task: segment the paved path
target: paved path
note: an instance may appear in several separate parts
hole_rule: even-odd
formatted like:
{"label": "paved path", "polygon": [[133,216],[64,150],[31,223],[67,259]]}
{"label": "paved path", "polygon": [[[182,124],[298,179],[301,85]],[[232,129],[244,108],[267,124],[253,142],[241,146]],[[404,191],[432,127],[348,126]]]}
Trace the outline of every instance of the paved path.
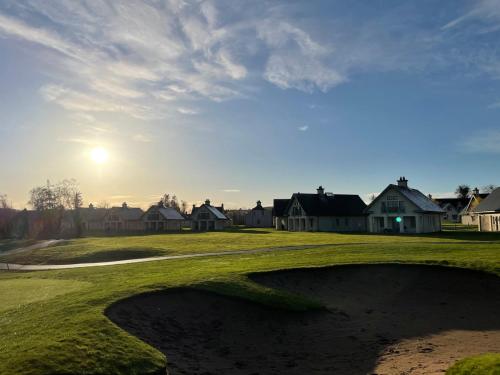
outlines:
{"label": "paved path", "polygon": [[63,240],[46,240],[44,241],[38,242],[32,245],[20,248],[13,249],[5,251],[1,253],[0,254],[2,256],[15,254],[29,251],[48,247],[53,245],[65,241]]}
{"label": "paved path", "polygon": [[265,248],[249,250],[243,250],[219,252],[212,252],[191,254],[179,255],[173,255],[153,257],[121,260],[115,261],[88,263],[65,264],[57,265],[52,264],[32,265],[28,265],[5,263],[0,263],[0,270],[21,271],[32,271],[53,270],[108,266],[158,261],[166,260],[183,259],[208,257],[228,255],[239,255],[272,252],[318,248],[330,246],[347,245],[359,245],[365,243],[347,243],[345,244],[331,244],[309,245],[292,246],[272,248]]}

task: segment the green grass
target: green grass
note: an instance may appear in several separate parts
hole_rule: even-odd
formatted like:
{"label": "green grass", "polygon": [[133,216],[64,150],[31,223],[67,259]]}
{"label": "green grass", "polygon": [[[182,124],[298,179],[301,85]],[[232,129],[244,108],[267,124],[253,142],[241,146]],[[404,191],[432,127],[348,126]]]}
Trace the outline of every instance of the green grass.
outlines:
{"label": "green grass", "polygon": [[445,373],[448,375],[471,375],[475,374],[488,375],[500,375],[500,354],[495,354],[489,353],[482,355],[465,359],[458,362],[453,366]]}
{"label": "green grass", "polygon": [[469,242],[476,244],[500,240],[500,233],[487,233],[460,231],[455,231],[449,229],[440,233],[425,235],[385,235],[363,234],[319,233],[289,232],[280,232],[270,229],[238,229],[222,232],[190,233],[115,237],[90,237],[66,241],[50,247],[12,254],[0,255],[0,262],[4,262],[24,264],[62,264],[119,260],[155,256],[213,252],[299,246],[315,246],[351,244],[369,244],[380,245],[390,243],[461,243],[465,245]]}
{"label": "green grass", "polygon": [[32,245],[38,241],[34,240],[18,240],[9,239],[5,240],[0,240],[0,255],[4,252],[18,248],[24,247]]}
{"label": "green grass", "polygon": [[[449,232],[434,236],[383,236],[301,233],[283,233],[271,231],[253,232],[238,231],[225,233],[187,234],[158,236],[128,237],[131,241],[144,241],[187,252],[242,248],[256,248],[305,244],[337,243],[337,245],[262,253],[173,260],[105,267],[36,272],[0,272],[0,299],[3,308],[0,314],[0,374],[160,374],[165,365],[165,357],[158,351],[122,330],[107,319],[103,312],[113,302],[138,293],[175,287],[192,286],[246,298],[277,307],[302,310],[320,307],[316,302],[302,299],[255,284],[245,277],[248,273],[290,268],[324,266],[353,263],[421,263],[465,267],[494,273],[500,276],[500,237],[496,236],[484,236],[480,233]],[[125,239],[116,238],[84,239],[50,249],[64,252],[80,243],[91,248],[98,242],[101,250],[122,249]],[[74,247],[73,251],[83,253],[87,252]],[[138,245],[127,243],[130,248]],[[205,248],[203,238],[207,240]]]}

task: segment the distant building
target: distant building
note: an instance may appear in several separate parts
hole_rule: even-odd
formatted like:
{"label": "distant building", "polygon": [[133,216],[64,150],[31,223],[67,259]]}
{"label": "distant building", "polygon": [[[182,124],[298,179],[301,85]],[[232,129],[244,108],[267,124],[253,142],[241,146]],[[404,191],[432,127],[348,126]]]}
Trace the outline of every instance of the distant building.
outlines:
{"label": "distant building", "polygon": [[193,206],[191,214],[191,227],[193,231],[207,231],[222,230],[232,225],[229,218],[224,214],[224,206],[219,207],[215,207],[210,204],[210,200],[207,199],[204,204],[199,207]]}
{"label": "distant building", "polygon": [[397,181],[397,185],[391,184],[369,204],[365,211],[368,215],[368,231],[376,233],[390,232],[397,233],[423,233],[436,232],[441,230],[441,219],[445,212],[436,202],[416,189],[409,188],[407,179],[402,177]]}
{"label": "distant building", "polygon": [[287,212],[286,210],[291,200],[289,199],[274,199],[273,204],[273,208],[272,212],[273,218],[273,225],[276,230],[288,230],[288,225]]}
{"label": "distant building", "polygon": [[246,216],[251,211],[247,209],[243,209],[239,208],[241,209],[235,209],[225,210],[224,213],[231,221],[233,226],[234,225],[241,225],[241,226],[245,225],[246,221]]}
{"label": "distant building", "polygon": [[144,225],[144,230],[150,232],[179,231],[181,230],[185,219],[178,211],[173,208],[169,207],[164,207],[163,202],[156,205],[152,205],[142,216],[142,221]]}
{"label": "distant building", "polygon": [[281,227],[283,223],[283,218],[286,218],[286,230],[291,231],[320,231],[343,232],[361,232],[366,231],[366,216],[364,212],[366,205],[358,195],[354,195],[325,193],[324,189],[321,185],[317,190],[317,194],[311,194],[297,193],[293,194],[283,213],[278,213],[285,215],[278,219],[276,225]]}
{"label": "distant building", "polygon": [[248,212],[245,218],[245,225],[252,227],[260,227],[264,228],[273,226],[273,222],[272,209],[263,207],[260,200],[255,204],[257,204],[253,209]]}
{"label": "distant building", "polygon": [[479,203],[489,195],[489,193],[480,193],[478,188],[474,188],[472,195],[468,198],[468,202],[464,208],[460,213],[461,223],[465,225],[474,225],[474,226],[478,225],[478,215],[473,211],[479,204]]}
{"label": "distant building", "polygon": [[454,197],[452,198],[435,198],[429,197],[443,209],[444,213],[441,220],[453,222],[457,223],[461,221],[460,215],[462,211],[469,202],[469,197],[461,198]]}
{"label": "distant building", "polygon": [[500,188],[496,188],[496,189],[478,204],[472,211],[474,214],[478,215],[478,230],[483,231],[500,232]]}
{"label": "distant building", "polygon": [[121,207],[113,207],[107,210],[104,219],[104,230],[107,232],[138,232],[143,230],[143,223],[141,219],[144,212],[141,208],[131,208],[124,202]]}

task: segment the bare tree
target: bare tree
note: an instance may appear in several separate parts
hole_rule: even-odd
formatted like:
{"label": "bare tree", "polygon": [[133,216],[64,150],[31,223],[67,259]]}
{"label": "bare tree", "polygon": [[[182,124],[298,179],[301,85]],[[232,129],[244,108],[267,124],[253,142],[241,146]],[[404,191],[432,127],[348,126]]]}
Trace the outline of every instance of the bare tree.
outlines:
{"label": "bare tree", "polygon": [[0,208],[6,209],[11,208],[12,208],[10,203],[8,202],[7,195],[5,194],[0,194]]}
{"label": "bare tree", "polygon": [[[81,207],[82,201],[82,196],[77,183],[73,178],[69,180],[64,180],[53,186],[48,179],[46,185],[35,187],[30,191],[30,199],[28,203],[35,209],[39,211],[54,209],[76,209],[75,203],[78,203]],[[74,198],[78,195],[78,199]]]}
{"label": "bare tree", "polygon": [[464,198],[468,197],[471,191],[470,186],[465,184],[461,184],[463,185],[460,185],[456,188],[455,193],[456,194],[458,198]]}
{"label": "bare tree", "polygon": [[96,207],[98,208],[107,209],[111,206],[110,205],[107,201],[103,200],[104,201],[99,202]]}
{"label": "bare tree", "polygon": [[182,200],[181,201],[181,213],[186,214],[187,214],[188,204],[186,201]]}
{"label": "bare tree", "polygon": [[168,194],[164,194],[159,203],[166,207],[174,208],[176,210],[180,212],[181,210],[181,208],[179,204],[178,199],[175,194],[171,196],[171,195],[167,193]]}
{"label": "bare tree", "polygon": [[484,193],[490,193],[497,188],[497,186],[493,184],[490,184],[485,186],[481,189]]}
{"label": "bare tree", "polygon": [[375,194],[371,194],[369,197],[370,202],[372,202],[376,199],[377,195]]}

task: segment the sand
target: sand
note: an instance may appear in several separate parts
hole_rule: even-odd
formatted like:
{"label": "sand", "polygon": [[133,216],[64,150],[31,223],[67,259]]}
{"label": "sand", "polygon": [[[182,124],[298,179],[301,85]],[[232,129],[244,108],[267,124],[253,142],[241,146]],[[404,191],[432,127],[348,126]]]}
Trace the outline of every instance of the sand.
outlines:
{"label": "sand", "polygon": [[500,352],[500,277],[473,271],[433,266],[393,265],[356,265],[314,269],[291,270],[252,275],[250,279],[267,286],[317,299],[327,306],[326,310],[300,313],[274,309],[244,300],[193,289],[176,289],[134,296],[112,305],[106,312],[109,318],[124,329],[166,354],[170,374],[246,374],[350,374],[441,374],[456,361],[467,356],[488,352]]}

